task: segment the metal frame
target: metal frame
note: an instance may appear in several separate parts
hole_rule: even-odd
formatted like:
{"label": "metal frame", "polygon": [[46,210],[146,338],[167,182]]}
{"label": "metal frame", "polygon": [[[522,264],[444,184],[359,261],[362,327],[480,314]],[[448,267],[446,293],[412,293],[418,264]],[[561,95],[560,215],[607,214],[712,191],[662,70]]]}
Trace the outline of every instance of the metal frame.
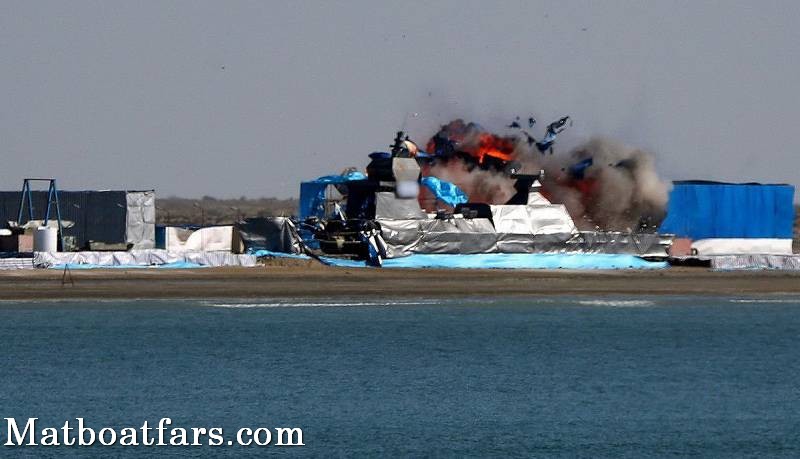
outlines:
{"label": "metal frame", "polygon": [[56,179],[50,178],[25,178],[23,184],[17,221],[21,226],[26,197],[28,204],[28,222],[34,219],[34,213],[32,196],[30,182],[49,182],[47,208],[44,217],[44,226],[47,226],[50,218],[51,206],[55,203],[56,214],[61,245],[61,251],[65,250],[63,227],[58,196],[58,191]]}

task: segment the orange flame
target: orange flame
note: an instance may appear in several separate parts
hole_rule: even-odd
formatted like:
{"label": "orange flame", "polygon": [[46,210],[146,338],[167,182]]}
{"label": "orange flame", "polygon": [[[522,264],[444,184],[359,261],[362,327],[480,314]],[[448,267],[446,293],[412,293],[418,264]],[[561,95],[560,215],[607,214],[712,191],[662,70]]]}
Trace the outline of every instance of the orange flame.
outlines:
{"label": "orange flame", "polygon": [[486,132],[480,134],[477,150],[469,153],[478,159],[478,164],[483,164],[486,157],[491,157],[506,162],[513,160],[514,142],[512,139],[502,137]]}
{"label": "orange flame", "polygon": [[[455,145],[459,152],[466,154],[475,159],[478,164],[484,165],[487,158],[492,158],[498,162],[503,163],[513,160],[516,141],[515,137],[503,137],[484,130],[479,125],[472,123],[467,124],[461,119],[457,119],[442,127],[438,135],[447,139]],[[427,145],[427,151],[432,152],[435,148],[435,138],[431,138]]]}

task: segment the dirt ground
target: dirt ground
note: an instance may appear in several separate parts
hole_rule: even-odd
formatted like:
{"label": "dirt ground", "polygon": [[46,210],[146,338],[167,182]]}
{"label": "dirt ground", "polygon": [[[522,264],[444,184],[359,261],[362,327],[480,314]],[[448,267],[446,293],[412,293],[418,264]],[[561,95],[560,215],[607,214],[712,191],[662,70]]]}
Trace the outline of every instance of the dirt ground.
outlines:
{"label": "dirt ground", "polygon": [[180,270],[156,269],[140,269],[72,270],[62,286],[63,271],[57,270],[21,270],[0,272],[0,299],[103,298],[232,298],[351,297],[355,298],[408,297],[430,298],[511,295],[723,295],[763,295],[776,296],[800,294],[800,272],[716,272],[703,268],[673,268],[665,270],[625,271],[465,270],[413,270],[409,269],[335,268],[322,266],[311,261],[285,262],[253,268],[217,268]]}

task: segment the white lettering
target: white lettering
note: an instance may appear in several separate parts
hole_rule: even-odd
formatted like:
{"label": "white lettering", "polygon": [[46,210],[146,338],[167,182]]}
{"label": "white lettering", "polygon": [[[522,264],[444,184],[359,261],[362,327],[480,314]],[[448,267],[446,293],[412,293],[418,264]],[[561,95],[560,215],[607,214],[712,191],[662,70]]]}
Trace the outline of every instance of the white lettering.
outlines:
{"label": "white lettering", "polygon": [[[276,432],[278,439],[276,445],[279,446],[304,446],[303,439],[303,434],[301,428],[276,428]],[[297,442],[295,443],[292,442],[295,432],[297,435]],[[283,436],[285,432],[287,435],[287,440],[285,443]]]}
{"label": "white lettering", "polygon": [[[105,427],[100,430],[98,434],[98,438],[101,444],[107,446],[113,445],[116,441],[117,434],[115,430],[109,427]],[[106,433],[110,434],[110,440],[106,441],[105,436],[106,438]]]}
{"label": "white lettering", "polygon": [[[95,441],[96,435],[93,429],[84,426],[84,418],[76,418],[78,421],[78,444],[81,446],[91,446]],[[89,440],[85,440],[84,433],[89,433]]]}
{"label": "white lettering", "polygon": [[[4,418],[7,422],[7,439],[5,443],[6,446],[18,446],[23,444],[25,435],[28,435],[29,439],[27,445],[32,446],[37,446],[34,437],[35,425],[37,418],[28,418],[24,431],[20,434],[15,418]],[[12,439],[12,430],[15,440],[16,438],[16,444]]]}
{"label": "white lettering", "polygon": [[190,446],[186,438],[186,429],[182,428],[173,428],[171,431],[170,445],[175,446]]}
{"label": "white lettering", "polygon": [[[6,446],[18,446],[23,444],[25,435],[28,435],[29,439],[28,446],[35,446],[36,444],[34,437],[35,425],[37,418],[28,418],[24,431],[20,434],[15,418],[4,418],[7,422],[7,439],[5,443]],[[17,440],[15,444],[12,438],[12,430],[15,439]]]}
{"label": "white lettering", "polygon": [[223,431],[222,428],[210,428],[209,431],[209,446],[219,446],[223,444],[224,439],[222,435]]}
{"label": "white lettering", "polygon": [[[149,438],[149,433],[152,429],[153,428],[149,427],[148,422],[144,421],[142,428],[141,427],[143,438],[143,445],[147,446],[151,446],[153,445],[155,441]],[[147,441],[150,440],[149,442]]]}
{"label": "white lettering", "polygon": [[[271,440],[271,433],[269,429],[265,428],[257,428],[254,433],[254,440],[258,446],[265,446],[270,444]],[[263,442],[260,441],[260,437],[263,432],[266,436],[266,438]]]}
{"label": "white lettering", "polygon": [[42,433],[41,446],[59,446],[60,444],[58,440],[58,430],[55,428],[49,427],[51,428],[43,428]]}
{"label": "white lettering", "polygon": [[75,445],[76,439],[70,439],[70,437],[69,433],[73,430],[69,425],[69,421],[65,421],[64,425],[61,430],[62,430],[63,434],[63,445],[68,446],[70,446]]}
{"label": "white lettering", "polygon": [[139,444],[137,440],[137,433],[136,429],[128,427],[130,428],[123,428],[121,431],[120,445],[127,446],[138,446]]}
{"label": "white lettering", "polygon": [[[20,426],[15,418],[4,418],[7,424],[7,436],[4,446],[92,446],[96,443],[105,446],[112,446],[118,444],[122,446],[196,446],[249,445],[267,446],[271,444],[278,446],[304,446],[302,428],[241,428],[236,433],[236,444],[230,438],[226,439],[223,435],[223,428],[219,427],[208,428],[204,427],[169,427],[174,423],[170,417],[161,418],[154,427],[145,420],[141,427],[97,427],[98,431],[86,425],[85,419],[80,417],[75,418],[78,426],[72,427],[69,420],[59,427],[47,427],[37,430],[38,418],[28,418],[24,426]],[[143,440],[137,439],[140,433]]]}
{"label": "white lettering", "polygon": [[203,428],[191,428],[191,429],[193,433],[193,439],[192,446],[201,446],[200,440],[199,440],[201,435],[205,435],[207,433],[207,429]]}
{"label": "white lettering", "polygon": [[165,446],[166,444],[164,441],[164,433],[166,429],[164,425],[170,425],[172,422],[171,418],[163,418],[159,420],[157,429],[158,431],[158,441],[157,446]]}
{"label": "white lettering", "polygon": [[[237,442],[239,445],[246,446],[250,445],[253,441],[248,438],[250,438],[252,434],[252,430],[248,428],[241,428],[237,433]],[[245,442],[243,439],[243,433],[246,433],[247,435],[248,440]]]}

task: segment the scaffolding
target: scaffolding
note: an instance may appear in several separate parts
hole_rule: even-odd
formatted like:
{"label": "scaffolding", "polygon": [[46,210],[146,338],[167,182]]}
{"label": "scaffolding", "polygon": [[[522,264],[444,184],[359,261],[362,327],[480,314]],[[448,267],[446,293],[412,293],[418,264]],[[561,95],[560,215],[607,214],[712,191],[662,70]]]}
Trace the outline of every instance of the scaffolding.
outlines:
{"label": "scaffolding", "polygon": [[61,251],[65,248],[63,227],[58,197],[58,190],[56,180],[52,178],[25,178],[23,183],[17,220],[17,224],[21,226],[26,200],[28,211],[28,221],[34,220],[34,214],[33,201],[31,189],[31,182],[49,182],[47,205],[43,221],[43,226],[47,226],[50,219],[51,208],[55,205],[56,216],[61,246]]}

